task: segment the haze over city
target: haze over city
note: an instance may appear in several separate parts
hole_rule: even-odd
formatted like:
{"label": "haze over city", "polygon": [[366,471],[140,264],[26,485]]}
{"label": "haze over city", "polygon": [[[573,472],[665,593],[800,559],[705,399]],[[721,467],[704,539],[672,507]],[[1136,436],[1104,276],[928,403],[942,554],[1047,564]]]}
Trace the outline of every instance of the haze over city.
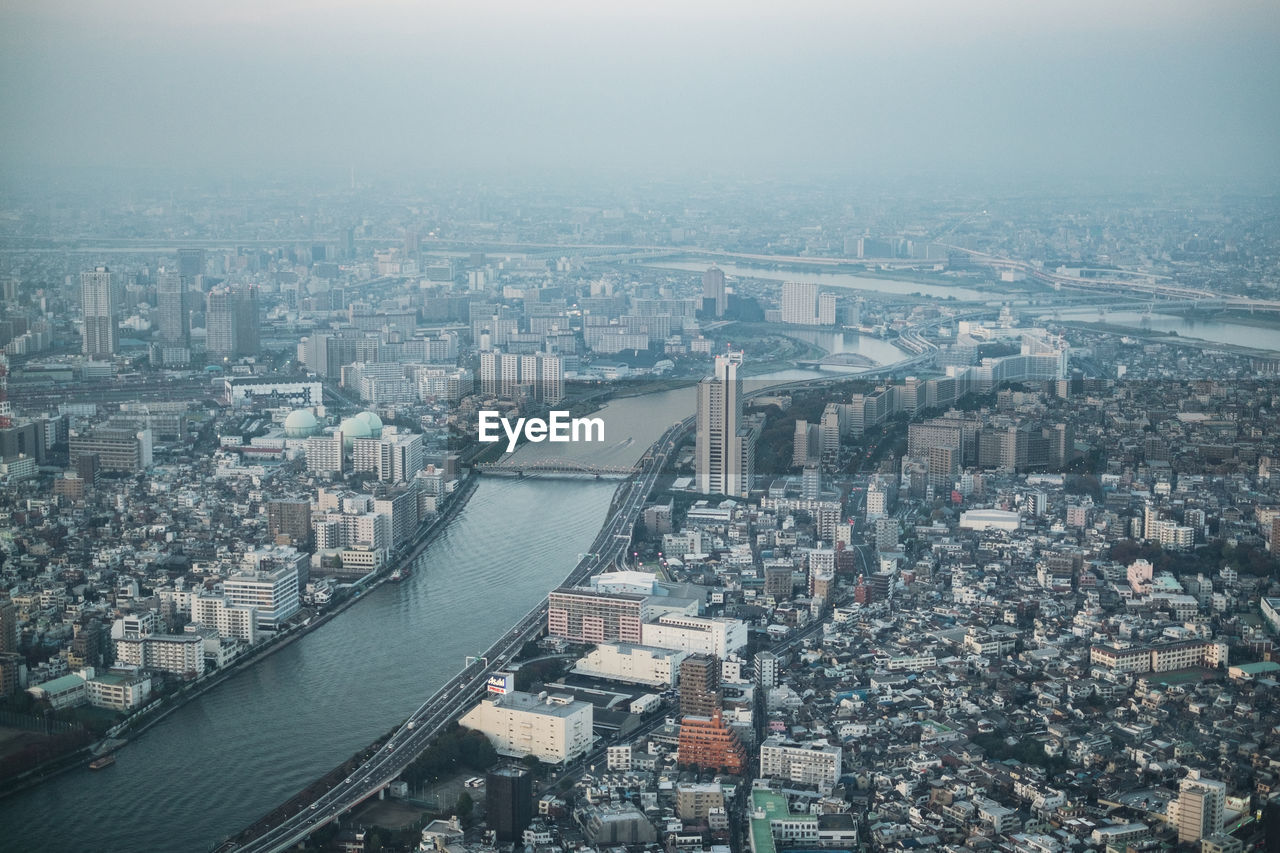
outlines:
{"label": "haze over city", "polygon": [[1280,850],[1280,15],[1274,2],[586,2],[0,0],[0,849],[220,853],[1237,853]]}
{"label": "haze over city", "polygon": [[505,175],[525,170],[703,174],[761,178],[826,174],[1015,177],[1069,181],[1084,178],[1275,178],[1280,125],[1279,15],[1271,2],[1125,2],[689,3],[503,2],[456,3],[257,2],[6,2],[4,6],[0,140],[7,174],[26,166],[136,168],[235,176],[275,170],[372,174],[465,173]]}

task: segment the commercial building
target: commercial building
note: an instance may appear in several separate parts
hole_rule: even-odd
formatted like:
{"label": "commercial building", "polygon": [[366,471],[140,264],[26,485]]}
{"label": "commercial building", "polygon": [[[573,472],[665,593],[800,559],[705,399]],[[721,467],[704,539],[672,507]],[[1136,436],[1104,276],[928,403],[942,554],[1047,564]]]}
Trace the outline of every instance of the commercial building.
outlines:
{"label": "commercial building", "polygon": [[150,429],[137,430],[111,427],[98,427],[90,432],[72,434],[69,438],[69,457],[75,459],[84,455],[97,456],[99,466],[102,470],[135,473],[145,470],[153,464],[153,450],[152,433]]}
{"label": "commercial building", "polygon": [[695,462],[697,490],[702,493],[744,497],[749,494],[753,482],[756,432],[742,424],[742,383],[737,371],[744,359],[741,351],[715,357],[715,375],[705,378],[698,384],[695,445]]}
{"label": "commercial building", "polygon": [[959,526],[966,529],[979,530],[1003,530],[1010,531],[1017,530],[1021,523],[1020,514],[1014,511],[991,509],[976,509],[964,511],[961,515]]}
{"label": "commercial building", "polygon": [[681,650],[693,654],[713,655],[722,659],[746,645],[748,641],[747,625],[741,620],[692,616],[683,614],[667,613],[641,626],[642,645]]}
{"label": "commercial building", "polygon": [[38,700],[48,702],[51,708],[56,711],[84,704],[87,700],[86,680],[78,675],[66,675],[28,688],[28,692]]}
{"label": "commercial building", "polygon": [[532,775],[526,771],[514,768],[501,767],[486,774],[485,804],[487,825],[496,833],[497,840],[504,843],[519,840],[533,818],[533,794]]}
{"label": "commercial building", "polygon": [[578,661],[574,671],[584,675],[605,679],[652,686],[675,686],[680,670],[680,664],[687,654],[683,651],[642,646],[625,643],[602,643]]}
{"label": "commercial building", "polygon": [[474,729],[486,735],[499,754],[516,757],[533,756],[546,763],[560,763],[585,753],[592,744],[593,709],[591,704],[562,695],[534,694],[512,691],[505,694],[489,696],[466,713],[459,721],[462,726]]}
{"label": "commercial building", "polygon": [[324,405],[322,386],[320,381],[275,379],[256,377],[229,377],[224,380],[224,396],[229,404],[236,407],[271,408],[312,408]]}
{"label": "commercial building", "polygon": [[625,845],[654,843],[657,839],[655,828],[642,811],[629,804],[606,804],[586,806],[581,813],[581,822],[584,834],[591,845]]}

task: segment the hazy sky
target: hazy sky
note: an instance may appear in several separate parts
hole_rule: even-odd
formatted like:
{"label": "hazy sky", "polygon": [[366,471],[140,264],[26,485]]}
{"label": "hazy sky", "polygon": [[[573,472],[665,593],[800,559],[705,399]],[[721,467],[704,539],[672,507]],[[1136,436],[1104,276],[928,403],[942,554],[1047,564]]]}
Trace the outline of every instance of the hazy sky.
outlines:
{"label": "hazy sky", "polygon": [[584,168],[720,171],[769,175],[834,170],[869,173],[943,173],[1276,175],[1280,168],[1280,5],[1274,1],[1092,0],[1008,2],[769,2],[666,0],[383,2],[376,0],[0,0],[0,156],[5,167],[108,165],[241,171],[254,167],[327,169]]}

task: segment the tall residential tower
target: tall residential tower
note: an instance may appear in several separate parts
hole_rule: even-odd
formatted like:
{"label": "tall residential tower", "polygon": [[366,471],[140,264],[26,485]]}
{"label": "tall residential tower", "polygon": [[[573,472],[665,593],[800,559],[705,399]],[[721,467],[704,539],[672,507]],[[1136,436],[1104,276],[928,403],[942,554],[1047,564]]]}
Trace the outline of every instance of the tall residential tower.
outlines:
{"label": "tall residential tower", "polygon": [[117,343],[117,332],[116,321],[119,301],[110,270],[105,266],[99,266],[94,270],[81,273],[81,292],[84,321],[83,330],[83,353],[90,358],[110,358],[115,354]]}
{"label": "tall residential tower", "polygon": [[715,358],[715,375],[702,380],[698,386],[695,451],[697,486],[700,493],[746,497],[750,492],[754,469],[755,432],[744,425],[742,417],[742,383],[737,371],[743,360],[743,352],[730,352]]}

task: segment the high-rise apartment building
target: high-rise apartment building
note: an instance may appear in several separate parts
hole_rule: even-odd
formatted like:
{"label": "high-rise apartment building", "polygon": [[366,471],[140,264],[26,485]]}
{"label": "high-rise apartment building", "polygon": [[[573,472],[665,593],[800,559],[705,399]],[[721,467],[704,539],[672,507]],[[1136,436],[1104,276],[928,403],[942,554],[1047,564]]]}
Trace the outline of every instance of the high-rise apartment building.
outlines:
{"label": "high-rise apartment building", "polygon": [[18,651],[17,611],[16,607],[7,595],[0,601],[0,653],[9,653]]}
{"label": "high-rise apartment building", "polygon": [[233,290],[233,308],[235,312],[236,338],[236,355],[241,356],[256,356],[260,349],[260,326],[258,290],[256,285],[247,285]]}
{"label": "high-rise apartment building", "polygon": [[224,583],[224,592],[232,604],[255,608],[259,629],[275,630],[297,612],[300,606],[300,570],[305,564],[306,557],[290,548],[284,548],[276,555],[263,551],[246,555],[245,570],[230,575]]}
{"label": "high-rise apartment building", "polygon": [[718,267],[712,266],[703,273],[703,297],[704,311],[709,310],[716,317],[722,317],[727,309],[727,297],[725,275]]}
{"label": "high-rise apartment building", "polygon": [[762,651],[756,653],[753,660],[755,682],[758,690],[766,691],[778,686],[779,680],[780,663],[778,657],[770,652]]}
{"label": "high-rise apartment building", "polygon": [[310,550],[312,538],[311,505],[309,500],[274,500],[267,503],[269,532],[278,544],[292,545],[304,550]]}
{"label": "high-rise apartment building", "polygon": [[374,471],[380,481],[391,484],[411,481],[423,467],[424,455],[423,436],[401,430],[385,433],[380,438],[358,438],[353,441],[352,458],[352,470],[356,472]]}
{"label": "high-rise apartment building", "polygon": [[797,784],[815,786],[820,793],[829,793],[837,783],[841,774],[842,754],[840,747],[821,743],[800,744],[788,741],[778,735],[767,739],[760,746],[760,777],[765,778],[774,778]]}
{"label": "high-rise apartment building", "polygon": [[586,589],[560,588],[550,592],[548,608],[548,633],[575,642],[624,642],[638,645],[642,643],[642,618],[645,596],[632,594],[605,594]]}
{"label": "high-rise apartment building", "polygon": [[178,272],[181,278],[189,287],[198,283],[198,278],[204,275],[206,267],[206,251],[201,248],[178,249]]}
{"label": "high-rise apartment building", "polygon": [[251,285],[235,289],[220,287],[209,292],[206,303],[206,348],[210,355],[219,358],[230,358],[257,354],[260,345],[257,288]]}
{"label": "high-rise apartment building", "polygon": [[117,319],[119,296],[112,274],[106,266],[99,266],[92,270],[81,273],[81,298],[83,313],[83,330],[82,353],[91,359],[110,358],[115,354],[117,346]]}
{"label": "high-rise apartment building", "polygon": [[756,434],[742,423],[742,383],[737,371],[744,359],[741,352],[731,352],[715,358],[715,375],[702,380],[698,386],[695,449],[695,461],[698,492],[706,494],[721,494],[745,498],[750,492],[753,479]]}
{"label": "high-rise apartment building", "polygon": [[564,399],[564,360],[559,356],[546,353],[513,354],[492,350],[480,351],[480,380],[482,393],[513,400],[525,399],[555,405]]}
{"label": "high-rise apartment building", "polygon": [[805,325],[835,325],[837,312],[836,296],[832,293],[819,293],[818,285],[813,283],[785,282],[782,289],[781,319],[784,324]]}
{"label": "high-rise apartment building", "polygon": [[719,661],[714,655],[694,654],[686,657],[682,660],[679,669],[679,705],[681,714],[709,717],[720,707],[719,678]]}
{"label": "high-rise apartment building", "polygon": [[1181,781],[1179,796],[1169,804],[1169,817],[1178,830],[1178,840],[1182,843],[1194,843],[1221,830],[1225,812],[1226,785],[1222,782],[1201,777],[1198,771],[1193,771]]}
{"label": "high-rise apartment building", "polygon": [[232,291],[228,288],[220,287],[207,293],[205,318],[206,328],[206,349],[211,358],[232,358],[237,354],[236,315]]}
{"label": "high-rise apartment building", "polygon": [[161,267],[157,275],[157,336],[162,343],[170,346],[185,347],[189,345],[189,318],[187,294],[187,288],[177,270]]}
{"label": "high-rise apartment building", "polygon": [[682,720],[678,743],[678,760],[679,764],[732,774],[741,774],[746,767],[747,758],[745,749],[736,731],[724,723],[720,711],[716,710],[710,717],[687,716]]}

